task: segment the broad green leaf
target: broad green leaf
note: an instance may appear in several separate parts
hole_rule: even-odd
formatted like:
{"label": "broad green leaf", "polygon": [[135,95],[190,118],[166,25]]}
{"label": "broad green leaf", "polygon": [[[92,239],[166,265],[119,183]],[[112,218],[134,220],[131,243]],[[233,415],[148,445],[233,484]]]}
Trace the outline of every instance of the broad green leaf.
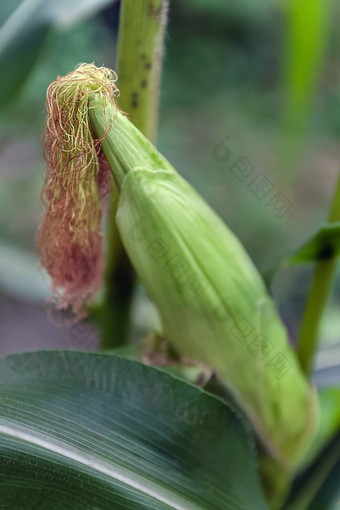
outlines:
{"label": "broad green leaf", "polygon": [[336,223],[329,224],[324,227],[308,241],[293,255],[288,259],[288,263],[294,264],[328,259],[328,258],[340,255],[340,222],[334,222]]}
{"label": "broad green leaf", "polygon": [[245,510],[249,509],[268,510],[259,485],[252,441],[245,425],[232,408],[216,398],[197,388],[158,370],[133,361],[109,355],[67,351],[16,355],[0,361],[0,507],[15,510],[30,508],[86,510],[116,509]]}
{"label": "broad green leaf", "polygon": [[47,38],[52,28],[58,25],[76,22],[109,4],[114,0],[23,0],[0,28],[0,68],[4,70],[1,80],[0,109],[2,108],[17,95],[44,48]]}

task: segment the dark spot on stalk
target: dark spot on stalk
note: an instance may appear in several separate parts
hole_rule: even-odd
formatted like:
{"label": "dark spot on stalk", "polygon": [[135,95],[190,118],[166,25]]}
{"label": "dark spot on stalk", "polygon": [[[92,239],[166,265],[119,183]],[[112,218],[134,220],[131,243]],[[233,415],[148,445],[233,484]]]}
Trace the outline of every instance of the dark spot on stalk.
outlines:
{"label": "dark spot on stalk", "polygon": [[160,4],[160,6],[156,8],[156,6],[151,2],[149,5],[149,12],[148,10],[149,17],[154,19],[155,18],[159,16],[161,12],[162,7]]}
{"label": "dark spot on stalk", "polygon": [[318,260],[325,261],[331,259],[335,256],[335,250],[333,245],[329,244],[324,244],[324,245],[320,247],[318,255]]}
{"label": "dark spot on stalk", "polygon": [[144,60],[146,59],[146,54],[142,53],[144,54],[141,54],[141,59]]}
{"label": "dark spot on stalk", "polygon": [[146,88],[147,84],[147,79],[146,81],[145,79],[141,81],[141,86],[142,88]]}
{"label": "dark spot on stalk", "polygon": [[145,64],[145,68],[146,70],[150,70],[151,68],[151,64],[152,66],[151,62],[146,62]]}
{"label": "dark spot on stalk", "polygon": [[131,104],[132,108],[136,108],[138,105],[138,94],[137,92],[133,92],[131,96]]}

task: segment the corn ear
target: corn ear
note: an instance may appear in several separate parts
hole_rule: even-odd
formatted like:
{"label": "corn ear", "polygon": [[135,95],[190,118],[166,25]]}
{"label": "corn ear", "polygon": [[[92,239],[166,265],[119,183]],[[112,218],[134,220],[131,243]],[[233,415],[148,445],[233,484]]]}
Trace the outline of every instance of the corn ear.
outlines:
{"label": "corn ear", "polygon": [[[257,270],[239,241],[202,198],[134,127],[122,113],[111,112],[116,119],[101,146],[115,176],[120,195],[116,219],[123,243],[138,275],[159,312],[166,337],[181,354],[203,362],[214,370],[218,378],[228,389],[251,420],[267,451],[287,472],[292,470],[308,446],[314,434],[317,418],[317,409],[315,393],[301,372],[294,353],[289,343],[285,328]],[[90,99],[90,114],[96,134],[101,137],[111,108],[102,99],[93,94]]]}

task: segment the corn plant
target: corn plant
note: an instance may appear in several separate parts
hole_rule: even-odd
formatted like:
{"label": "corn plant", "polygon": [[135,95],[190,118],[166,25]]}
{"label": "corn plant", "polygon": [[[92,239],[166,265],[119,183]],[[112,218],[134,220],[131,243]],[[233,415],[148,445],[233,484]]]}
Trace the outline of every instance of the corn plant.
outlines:
{"label": "corn plant", "polygon": [[[339,471],[339,430],[331,430],[324,418],[324,399],[338,398],[338,389],[319,394],[311,378],[322,316],[331,290],[339,252],[340,212],[340,179],[337,183],[327,225],[289,259],[289,263],[315,263],[315,272],[304,315],[297,350],[291,345],[287,330],[269,290],[240,240],[155,146],[162,51],[168,1],[122,1],[117,70],[83,63],[49,85],[46,98],[46,128],[42,144],[46,167],[42,192],[44,211],[37,238],[41,262],[51,279],[51,299],[56,309],[66,312],[70,324],[78,324],[87,316],[101,331],[101,344],[98,352],[70,351],[42,352],[12,356],[0,361],[0,508],[237,510],[261,509],[326,510],[336,496],[336,490],[325,488]],[[161,330],[136,344],[130,341],[130,309],[137,278],[160,314]]]}

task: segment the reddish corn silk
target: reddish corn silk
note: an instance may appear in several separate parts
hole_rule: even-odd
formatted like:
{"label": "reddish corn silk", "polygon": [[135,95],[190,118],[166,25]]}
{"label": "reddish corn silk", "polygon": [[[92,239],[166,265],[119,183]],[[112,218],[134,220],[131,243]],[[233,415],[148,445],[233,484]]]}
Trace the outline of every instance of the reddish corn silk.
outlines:
{"label": "reddish corn silk", "polygon": [[106,159],[102,150],[100,149],[98,152],[98,157],[99,167],[97,175],[97,184],[99,193],[102,199],[105,199],[110,193],[112,189],[112,173],[109,165]]}
{"label": "reddish corn silk", "polygon": [[103,235],[101,229],[103,210],[103,200],[109,193],[112,187],[111,170],[100,148],[101,139],[95,138],[90,125],[88,100],[89,94],[94,93],[101,95],[115,104],[115,95],[118,91],[115,82],[117,78],[114,72],[105,68],[98,68],[91,64],[83,64],[64,77],[60,77],[48,87],[46,104],[47,122],[43,145],[43,149],[46,162],[46,170],[41,199],[46,207],[38,233],[38,243],[41,263],[51,277],[54,299],[59,309],[71,309],[76,320],[85,315],[85,305],[101,287],[103,270]]}

